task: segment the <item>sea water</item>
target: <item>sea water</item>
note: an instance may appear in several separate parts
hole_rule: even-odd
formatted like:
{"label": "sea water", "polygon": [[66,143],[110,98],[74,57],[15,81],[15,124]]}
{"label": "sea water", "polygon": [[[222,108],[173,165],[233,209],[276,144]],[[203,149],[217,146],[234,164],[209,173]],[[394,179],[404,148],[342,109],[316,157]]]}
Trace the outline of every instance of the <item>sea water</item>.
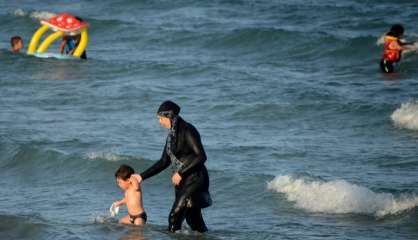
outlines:
{"label": "sea water", "polygon": [[[388,76],[381,73],[378,65],[383,47],[375,43],[395,23],[402,23],[410,40],[417,39],[418,4],[413,0],[395,1],[324,0],[302,1],[243,0],[239,1],[131,1],[1,1],[0,6],[0,186],[0,239],[322,239],[418,239],[418,92],[418,57],[414,52],[402,60],[399,74]],[[174,198],[169,169],[142,184],[144,204],[150,223],[143,227],[120,226],[109,214],[108,207],[124,193],[115,184],[114,173],[120,164],[129,164],[140,172],[159,160],[168,132],[157,123],[156,111],[160,103],[168,98],[182,106],[181,116],[199,129],[208,158],[206,163],[210,176],[210,188],[214,204],[202,212],[210,232],[204,235],[193,233],[184,223],[183,232],[167,234],[167,218]],[[87,61],[41,58],[8,52],[10,36],[21,35],[27,46],[40,21],[62,11],[82,17],[90,23]],[[58,52],[58,42],[47,50],[52,54]],[[119,218],[126,213],[126,208],[121,208]]]}

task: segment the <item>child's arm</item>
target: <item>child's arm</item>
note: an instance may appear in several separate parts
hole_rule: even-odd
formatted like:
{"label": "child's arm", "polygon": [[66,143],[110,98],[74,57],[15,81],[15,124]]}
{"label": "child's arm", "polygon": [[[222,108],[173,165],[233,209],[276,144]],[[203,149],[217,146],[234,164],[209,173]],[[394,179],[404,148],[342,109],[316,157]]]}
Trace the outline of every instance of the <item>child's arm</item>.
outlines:
{"label": "child's arm", "polygon": [[401,44],[402,50],[407,51],[416,51],[417,49],[415,45],[413,44],[403,44],[402,46]]}
{"label": "child's arm", "polygon": [[59,47],[60,53],[63,54],[64,52],[64,50],[66,42],[65,40],[62,40]]}
{"label": "child's arm", "polygon": [[402,55],[412,52],[417,51],[417,47],[413,44],[415,43],[401,43],[403,42],[399,43],[399,47],[401,51],[402,49]]}
{"label": "child's arm", "polygon": [[403,44],[397,41],[393,41],[389,46],[389,49],[393,50],[397,50],[407,52],[415,51],[417,50],[415,46],[410,44]]}
{"label": "child's arm", "polygon": [[126,199],[124,196],[124,198],[118,201],[116,201],[112,204],[115,206],[120,206],[126,204]]}

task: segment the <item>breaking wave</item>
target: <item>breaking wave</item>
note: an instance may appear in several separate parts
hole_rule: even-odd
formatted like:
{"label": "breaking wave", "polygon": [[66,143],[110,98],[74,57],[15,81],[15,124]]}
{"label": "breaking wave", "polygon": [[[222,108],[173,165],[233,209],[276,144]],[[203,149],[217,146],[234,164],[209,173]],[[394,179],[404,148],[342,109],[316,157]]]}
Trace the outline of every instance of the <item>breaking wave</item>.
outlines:
{"label": "breaking wave", "polygon": [[326,181],[312,181],[286,175],[275,177],[272,181],[268,182],[267,189],[285,194],[288,200],[295,203],[296,207],[312,212],[318,212],[336,214],[346,214],[350,213],[372,215],[379,218],[388,215],[395,215],[418,206],[418,196],[411,194],[404,194],[399,196],[395,196],[390,193],[377,193],[365,187],[350,183],[344,180]]}
{"label": "breaking wave", "polygon": [[396,109],[391,116],[391,118],[394,123],[397,127],[409,129],[414,130],[418,130],[418,102],[414,101],[416,102],[411,102],[403,103],[400,108]]}

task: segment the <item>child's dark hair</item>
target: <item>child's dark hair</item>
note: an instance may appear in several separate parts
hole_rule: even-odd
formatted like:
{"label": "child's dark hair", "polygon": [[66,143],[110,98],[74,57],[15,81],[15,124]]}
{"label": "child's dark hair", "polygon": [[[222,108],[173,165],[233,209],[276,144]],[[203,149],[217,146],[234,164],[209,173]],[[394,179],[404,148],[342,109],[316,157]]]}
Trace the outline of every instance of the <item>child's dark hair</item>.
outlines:
{"label": "child's dark hair", "polygon": [[389,32],[391,36],[397,37],[401,37],[399,36],[403,35],[404,31],[404,27],[400,24],[396,24],[392,26]]}
{"label": "child's dark hair", "polygon": [[13,36],[10,40],[11,46],[13,47],[18,41],[22,41],[22,38],[19,36]]}
{"label": "child's dark hair", "polygon": [[115,178],[119,178],[125,181],[130,178],[133,173],[134,175],[134,171],[135,172],[133,168],[127,165],[122,164],[119,168],[115,173]]}

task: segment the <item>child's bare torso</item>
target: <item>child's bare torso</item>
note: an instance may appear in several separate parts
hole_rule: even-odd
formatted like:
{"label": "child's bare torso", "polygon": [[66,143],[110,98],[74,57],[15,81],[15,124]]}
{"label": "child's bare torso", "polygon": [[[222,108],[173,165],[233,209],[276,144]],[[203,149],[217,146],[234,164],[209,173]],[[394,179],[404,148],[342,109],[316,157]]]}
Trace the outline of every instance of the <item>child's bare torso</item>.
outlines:
{"label": "child's bare torso", "polygon": [[139,189],[133,186],[132,186],[125,192],[125,196],[128,213],[131,215],[137,215],[143,212],[144,212],[144,210],[142,200],[142,193],[140,187]]}

